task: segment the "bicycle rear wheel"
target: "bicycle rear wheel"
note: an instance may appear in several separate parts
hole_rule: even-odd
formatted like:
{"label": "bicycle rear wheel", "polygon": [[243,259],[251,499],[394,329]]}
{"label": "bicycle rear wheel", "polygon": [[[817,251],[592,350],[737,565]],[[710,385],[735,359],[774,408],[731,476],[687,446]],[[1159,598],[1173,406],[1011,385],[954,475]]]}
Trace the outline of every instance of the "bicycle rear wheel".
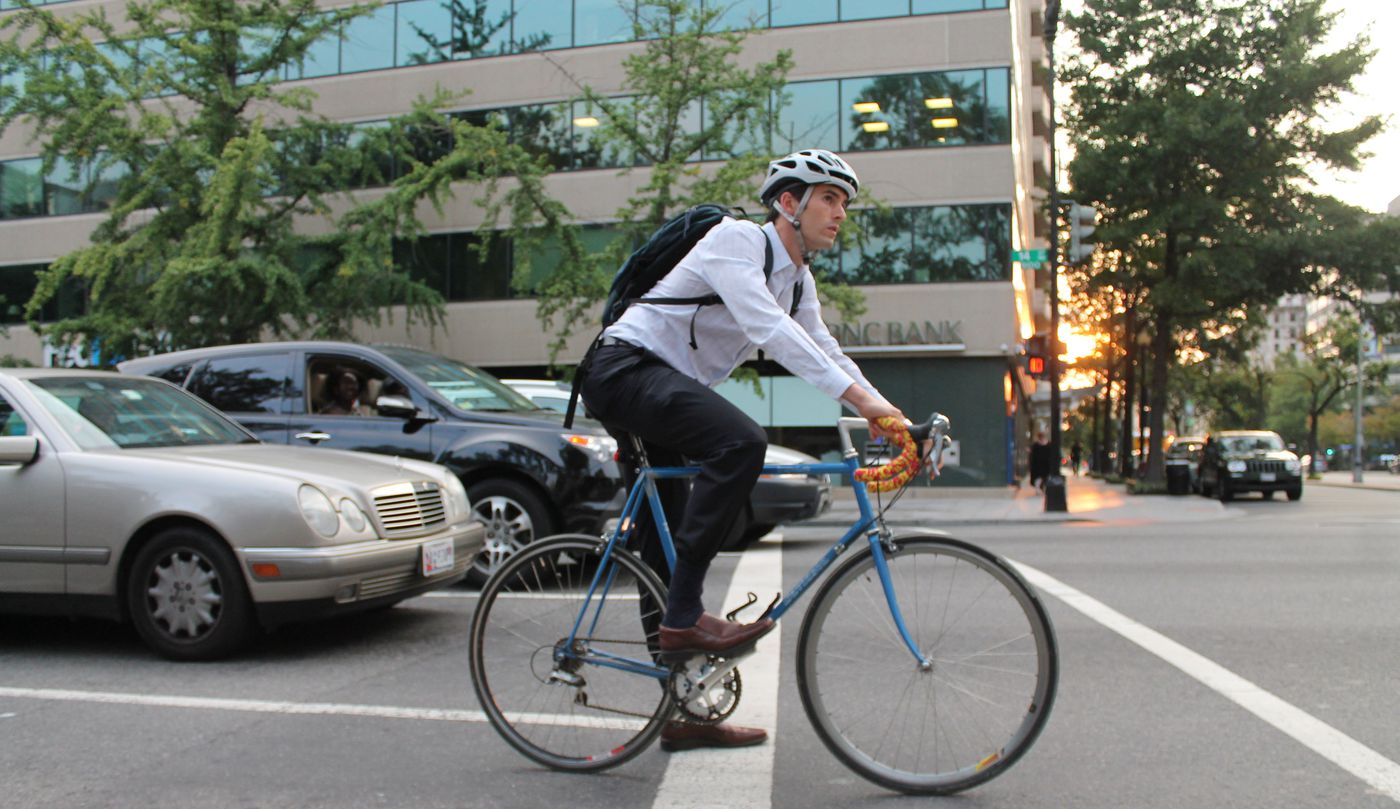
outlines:
{"label": "bicycle rear wheel", "polygon": [[975,786],[1001,774],[1029,749],[1047,720],[1057,686],[1058,664],[1054,630],[1037,596],[1003,560],[972,545],[945,538],[909,537],[893,539],[897,551],[886,554],[894,590],[907,628],[929,665],[916,662],[895,626],[870,548],[860,551],[826,579],[806,615],[799,635],[797,675],[800,695],[810,721],[830,751],[861,776],[888,788],[912,794],[949,794]]}
{"label": "bicycle rear wheel", "polygon": [[612,556],[603,575],[608,584],[605,599],[594,595],[572,647],[566,642],[582,610],[604,545],[595,537],[568,535],[535,542],[506,561],[485,585],[472,623],[470,640],[471,674],[478,699],[493,727],[522,754],[553,769],[582,771],[601,770],[626,762],[654,741],[673,707],[659,679],[602,664],[629,660],[640,666],[651,666],[656,631],[665,602],[665,590],[654,573],[627,551]]}

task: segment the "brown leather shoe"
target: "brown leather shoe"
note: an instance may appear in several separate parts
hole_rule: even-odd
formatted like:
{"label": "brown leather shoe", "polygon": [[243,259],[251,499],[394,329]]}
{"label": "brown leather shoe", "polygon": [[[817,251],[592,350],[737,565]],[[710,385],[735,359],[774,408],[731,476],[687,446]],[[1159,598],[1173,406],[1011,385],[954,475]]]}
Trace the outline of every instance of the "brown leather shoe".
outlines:
{"label": "brown leather shoe", "polygon": [[670,752],[708,747],[713,748],[735,748],[761,744],[769,737],[764,729],[729,725],[722,723],[713,725],[693,724],[674,722],[668,722],[664,727],[661,734],[661,749]]}
{"label": "brown leather shoe", "polygon": [[664,658],[700,654],[710,654],[732,658],[750,650],[758,639],[769,632],[775,625],[771,619],[764,619],[748,624],[740,624],[704,617],[691,628],[676,629],[661,625],[659,632],[659,648]]}

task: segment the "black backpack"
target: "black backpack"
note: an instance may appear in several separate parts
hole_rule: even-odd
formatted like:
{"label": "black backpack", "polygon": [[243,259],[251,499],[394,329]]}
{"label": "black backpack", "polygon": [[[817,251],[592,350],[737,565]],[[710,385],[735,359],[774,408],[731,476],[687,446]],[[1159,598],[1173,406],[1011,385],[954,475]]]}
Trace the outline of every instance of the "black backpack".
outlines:
{"label": "black backpack", "polygon": [[[604,329],[616,322],[631,304],[638,303],[660,305],[695,305],[696,309],[691,321],[690,344],[692,349],[698,348],[695,337],[695,318],[701,307],[723,303],[717,294],[680,298],[648,298],[644,295],[680,262],[711,229],[727,217],[744,215],[717,204],[708,203],[695,206],[668,220],[651,235],[648,240],[630,255],[615,275],[603,309],[602,324]],[[602,336],[600,332],[576,372],[564,423],[565,428],[571,428],[581,384],[592,354]],[[774,259],[771,243],[765,237],[765,259],[763,267],[765,282],[772,274]],[[790,315],[795,314],[803,291],[800,281],[794,292]]]}

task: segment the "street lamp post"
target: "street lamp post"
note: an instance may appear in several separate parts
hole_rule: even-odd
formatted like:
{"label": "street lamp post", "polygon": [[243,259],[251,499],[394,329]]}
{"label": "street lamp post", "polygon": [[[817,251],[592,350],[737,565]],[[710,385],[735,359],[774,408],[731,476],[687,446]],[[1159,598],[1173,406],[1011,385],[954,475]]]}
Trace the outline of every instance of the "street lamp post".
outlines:
{"label": "street lamp post", "polygon": [[1058,284],[1060,254],[1059,247],[1059,210],[1060,204],[1056,157],[1056,131],[1054,93],[1056,78],[1054,55],[1054,43],[1057,31],[1060,0],[1047,0],[1044,16],[1044,37],[1047,55],[1047,136],[1049,141],[1050,211],[1051,222],[1049,259],[1050,263],[1050,349],[1047,353],[1047,376],[1050,387],[1050,453],[1052,460],[1051,473],[1045,484],[1044,510],[1048,512],[1067,512],[1064,477],[1061,473],[1062,447],[1060,383],[1061,377],[1061,364],[1059,354],[1059,307]]}

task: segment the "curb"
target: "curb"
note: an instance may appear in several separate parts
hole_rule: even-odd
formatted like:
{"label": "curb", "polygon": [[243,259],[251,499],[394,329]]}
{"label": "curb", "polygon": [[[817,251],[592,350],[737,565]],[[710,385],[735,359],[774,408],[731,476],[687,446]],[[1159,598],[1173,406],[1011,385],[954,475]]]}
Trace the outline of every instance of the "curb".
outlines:
{"label": "curb", "polygon": [[1400,492],[1400,488],[1393,487],[1351,483],[1343,483],[1323,481],[1306,481],[1304,486],[1321,486],[1335,488],[1358,490],[1394,492]]}

